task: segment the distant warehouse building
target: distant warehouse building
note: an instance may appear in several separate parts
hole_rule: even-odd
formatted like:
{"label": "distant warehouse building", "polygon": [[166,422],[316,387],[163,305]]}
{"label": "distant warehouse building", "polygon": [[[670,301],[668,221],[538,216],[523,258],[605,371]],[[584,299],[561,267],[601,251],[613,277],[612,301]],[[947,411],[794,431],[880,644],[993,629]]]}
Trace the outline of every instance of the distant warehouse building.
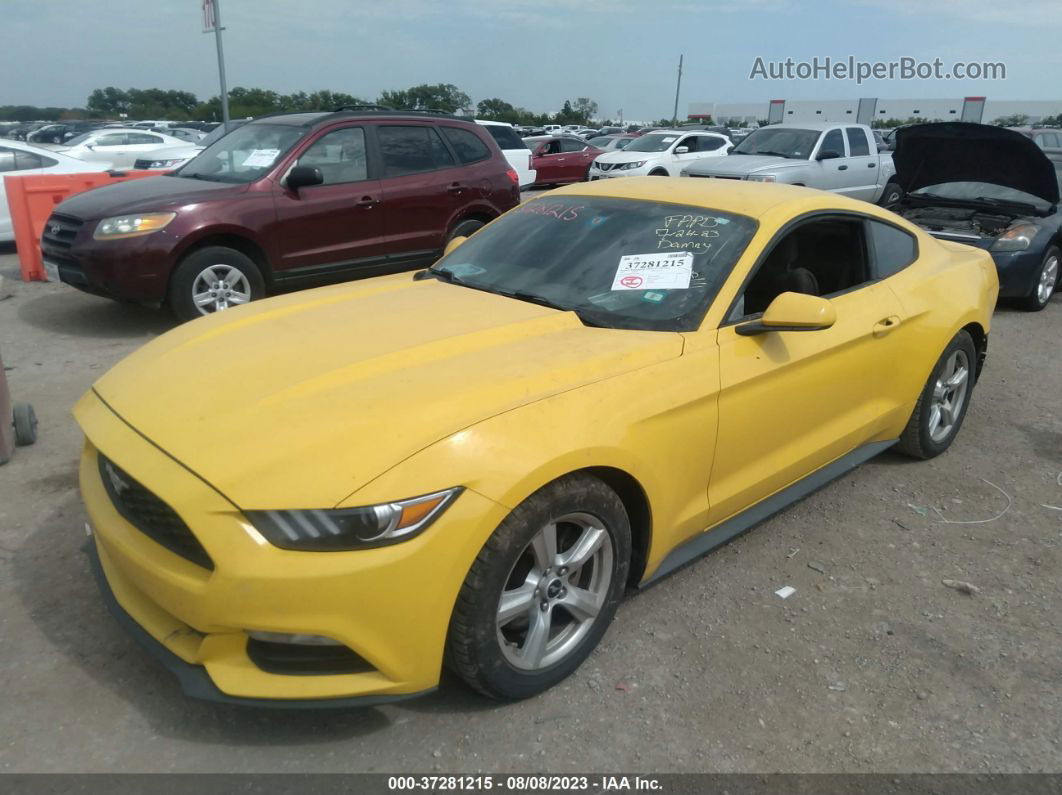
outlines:
{"label": "distant warehouse building", "polygon": [[718,103],[696,102],[689,103],[688,117],[695,119],[710,116],[719,123],[730,124],[768,119],[772,122],[856,121],[868,124],[875,120],[922,118],[928,120],[960,120],[989,123],[999,118],[1020,114],[1028,115],[1030,123],[1035,123],[1046,117],[1062,114],[1062,100],[990,100],[984,97],[966,97],[945,99],[883,99],[869,98],[842,100],[774,100],[752,103]]}

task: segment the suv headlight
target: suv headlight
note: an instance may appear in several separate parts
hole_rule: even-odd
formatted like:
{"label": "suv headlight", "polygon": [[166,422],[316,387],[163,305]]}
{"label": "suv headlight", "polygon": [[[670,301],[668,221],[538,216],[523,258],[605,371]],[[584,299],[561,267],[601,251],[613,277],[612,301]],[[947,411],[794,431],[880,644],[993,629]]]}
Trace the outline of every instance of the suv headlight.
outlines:
{"label": "suv headlight", "polygon": [[149,234],[165,227],[176,217],[176,213],[147,213],[112,217],[101,220],[97,226],[93,236],[96,240],[106,240],[132,237]]}
{"label": "suv headlight", "polygon": [[344,551],[386,546],[410,539],[424,530],[456,499],[463,489],[456,487],[446,490],[405,500],[358,508],[325,510],[274,510],[245,512],[247,519],[274,546],[286,549],[310,551]]}
{"label": "suv headlight", "polygon": [[1041,229],[1037,224],[1020,224],[1010,228],[996,239],[991,247],[992,251],[1018,251],[1027,249],[1030,245],[1032,240]]}
{"label": "suv headlight", "polygon": [[647,161],[643,160],[643,161],[630,162],[623,164],[619,167],[621,170],[636,169],[641,167],[645,165]]}
{"label": "suv headlight", "polygon": [[776,175],[770,174],[750,174],[747,178],[748,181],[765,182],[775,182],[777,178]]}
{"label": "suv headlight", "polygon": [[169,168],[183,163],[188,158],[177,158],[175,159],[165,159],[148,161],[147,168],[151,169],[160,168]]}

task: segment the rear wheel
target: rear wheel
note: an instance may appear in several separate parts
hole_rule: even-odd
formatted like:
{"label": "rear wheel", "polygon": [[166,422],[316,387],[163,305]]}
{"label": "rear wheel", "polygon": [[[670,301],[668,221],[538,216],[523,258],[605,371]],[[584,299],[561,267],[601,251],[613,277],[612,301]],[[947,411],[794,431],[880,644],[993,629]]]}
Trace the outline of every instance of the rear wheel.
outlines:
{"label": "rear wheel", "polygon": [[457,237],[462,236],[466,237],[470,236],[485,225],[483,221],[475,219],[467,219],[457,224],[450,233],[447,239],[447,243]]}
{"label": "rear wheel", "polygon": [[1047,251],[1037,273],[1031,293],[1017,302],[1019,307],[1028,311],[1039,311],[1045,308],[1050,301],[1059,281],[1060,249],[1052,245]]}
{"label": "rear wheel", "polygon": [[16,403],[13,407],[13,420],[16,446],[26,446],[34,444],[37,439],[37,431],[38,421],[32,405],[25,403]]}
{"label": "rear wheel", "polygon": [[624,590],[629,569],[631,544],[629,520],[620,498],[600,480],[584,475],[572,475],[540,489],[511,512],[485,544],[465,580],[452,616],[447,643],[447,665],[471,687],[495,699],[518,699],[537,695],[570,675],[596,647],[615,614]]}
{"label": "rear wheel", "polygon": [[976,353],[970,334],[964,330],[954,337],[938,361],[915,406],[914,410],[897,446],[903,452],[913,457],[927,459],[941,454],[950,446],[963,422],[974,385]]}
{"label": "rear wheel", "polygon": [[256,264],[246,255],[234,249],[220,246],[210,246],[189,254],[178,266],[171,280],[169,300],[172,311],[183,322],[262,298],[265,293],[264,279]]}

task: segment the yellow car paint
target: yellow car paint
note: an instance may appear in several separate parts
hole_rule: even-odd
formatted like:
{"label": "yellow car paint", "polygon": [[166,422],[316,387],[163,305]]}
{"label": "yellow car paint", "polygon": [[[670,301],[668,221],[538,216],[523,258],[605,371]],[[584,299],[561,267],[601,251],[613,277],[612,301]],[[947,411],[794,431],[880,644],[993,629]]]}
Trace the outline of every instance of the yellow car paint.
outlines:
{"label": "yellow car paint", "polygon": [[[751,216],[760,226],[696,331],[679,333],[590,328],[570,314],[405,273],[281,296],[188,323],[141,348],[100,379],[74,410],[86,436],[80,483],[107,581],[119,604],[149,634],[186,663],[203,666],[219,690],[232,697],[290,700],[421,693],[438,683],[450,613],[466,573],[492,532],[512,508],[547,483],[574,471],[591,469],[619,490],[644,531],[636,540],[636,577],[648,581],[671,551],[863,445],[897,439],[939,354],[964,326],[987,335],[998,288],[992,259],[983,251],[941,243],[886,210],[828,193],[787,186],[707,179],[634,178],[581,184],[551,192],[550,197],[602,196],[703,206]],[[780,230],[795,219],[822,212],[859,214],[904,228],[918,239],[919,260],[890,278],[829,298],[835,321],[825,330],[740,335],[725,316],[747,277]],[[326,553],[283,550],[272,546],[245,521],[242,511],[366,506],[455,487],[466,489],[429,530],[408,541],[379,549]],[[122,518],[106,493],[96,461],[100,451],[178,512],[216,563],[208,572],[164,549]],[[246,630],[318,634],[343,642],[373,665],[373,673],[312,676],[271,675],[254,666],[245,653]]]}

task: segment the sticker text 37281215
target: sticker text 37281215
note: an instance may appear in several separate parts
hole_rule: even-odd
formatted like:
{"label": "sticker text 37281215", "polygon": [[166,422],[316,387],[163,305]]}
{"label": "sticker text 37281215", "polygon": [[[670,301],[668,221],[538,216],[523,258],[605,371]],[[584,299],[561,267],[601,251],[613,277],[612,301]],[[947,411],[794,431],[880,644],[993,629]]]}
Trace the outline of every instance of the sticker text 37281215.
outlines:
{"label": "sticker text 37281215", "polygon": [[689,252],[673,252],[630,255],[621,257],[611,289],[615,291],[620,290],[655,290],[688,289],[692,276],[693,254]]}

